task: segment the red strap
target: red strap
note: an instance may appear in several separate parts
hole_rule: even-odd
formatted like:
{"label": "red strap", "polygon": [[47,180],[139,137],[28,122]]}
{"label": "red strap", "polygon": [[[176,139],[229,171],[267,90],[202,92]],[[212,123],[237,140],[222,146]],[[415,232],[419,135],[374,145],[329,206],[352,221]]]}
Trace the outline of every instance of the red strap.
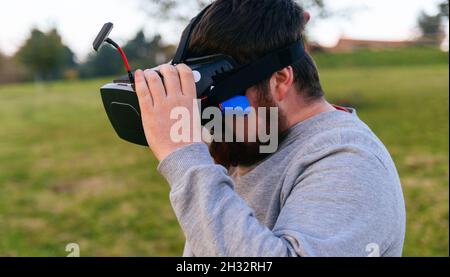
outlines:
{"label": "red strap", "polygon": [[349,110],[343,107],[336,105],[332,104],[333,107],[338,110],[346,112],[349,112]]}

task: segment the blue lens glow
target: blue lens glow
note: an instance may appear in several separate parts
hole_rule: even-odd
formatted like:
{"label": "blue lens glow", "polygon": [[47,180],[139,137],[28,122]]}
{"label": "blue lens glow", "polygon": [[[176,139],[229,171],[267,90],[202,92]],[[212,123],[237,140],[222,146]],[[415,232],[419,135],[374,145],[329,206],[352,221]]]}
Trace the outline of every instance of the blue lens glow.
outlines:
{"label": "blue lens glow", "polygon": [[239,114],[245,115],[250,113],[250,109],[249,109],[251,106],[249,101],[247,97],[245,96],[239,95],[241,96],[236,96],[225,101],[221,103],[220,107],[223,113],[227,110],[234,110],[234,114],[241,115]]}

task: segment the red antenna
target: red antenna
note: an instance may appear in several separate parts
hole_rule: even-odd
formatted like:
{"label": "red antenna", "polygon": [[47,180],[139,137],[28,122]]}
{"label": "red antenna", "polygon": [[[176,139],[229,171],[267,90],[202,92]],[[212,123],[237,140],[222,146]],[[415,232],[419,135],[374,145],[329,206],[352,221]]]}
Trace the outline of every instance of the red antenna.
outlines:
{"label": "red antenna", "polygon": [[102,46],[104,42],[106,42],[116,48],[121,55],[127,71],[130,83],[134,86],[134,78],[129,65],[128,60],[123,50],[118,44],[108,37],[108,36],[111,31],[113,27],[113,24],[109,22],[110,23],[105,23],[96,38],[93,43],[93,47],[95,51],[98,51],[101,46]]}

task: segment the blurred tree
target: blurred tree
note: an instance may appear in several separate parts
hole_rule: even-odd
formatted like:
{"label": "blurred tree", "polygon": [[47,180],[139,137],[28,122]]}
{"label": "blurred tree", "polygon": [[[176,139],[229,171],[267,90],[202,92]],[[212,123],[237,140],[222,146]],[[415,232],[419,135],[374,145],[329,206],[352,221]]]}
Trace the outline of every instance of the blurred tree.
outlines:
{"label": "blurred tree", "polygon": [[133,67],[145,67],[154,66],[158,55],[161,51],[161,35],[156,35],[152,40],[148,41],[145,36],[143,30],[140,30],[133,39],[128,42],[124,48],[128,58]]}
{"label": "blurred tree", "polygon": [[0,68],[2,68],[4,66],[6,58],[2,53],[1,51],[0,54]]}
{"label": "blurred tree", "polygon": [[151,43],[146,40],[144,32],[140,30],[133,39],[132,39],[128,42],[124,48],[125,51],[129,60],[135,60],[133,59],[141,58],[147,56],[149,52],[151,52],[149,48]]}
{"label": "blurred tree", "polygon": [[98,52],[90,54],[86,62],[80,66],[80,76],[83,78],[102,76],[114,75],[121,71],[123,67],[123,63],[116,49],[106,44]]}
{"label": "blurred tree", "polygon": [[[126,54],[132,68],[150,68],[158,64],[168,61],[175,51],[173,46],[162,45],[161,36],[157,35],[149,40],[146,38],[144,33],[142,30],[137,33],[135,37],[128,42],[123,48]],[[106,44],[98,53],[94,53],[89,56],[87,62],[82,65],[80,69],[80,75],[84,78],[90,77],[118,75],[122,73],[125,74],[122,60],[116,49],[113,48]]]}
{"label": "blurred tree", "polygon": [[419,43],[427,45],[436,46],[440,46],[445,36],[445,32],[443,26],[443,22],[446,18],[448,21],[449,7],[448,3],[449,2],[445,1],[438,5],[438,13],[434,15],[427,14],[423,10],[420,14],[417,21],[418,26],[421,32],[421,36],[419,39]]}
{"label": "blurred tree", "polygon": [[442,17],[447,17],[447,21],[449,17],[449,5],[448,1],[445,1],[443,2],[439,5],[440,13]]}
{"label": "blurred tree", "polygon": [[76,67],[77,63],[75,61],[75,55],[73,51],[70,48],[66,46],[64,46],[63,55],[64,59],[63,66],[67,68],[72,68]]}
{"label": "blurred tree", "polygon": [[56,29],[51,29],[48,33],[44,33],[35,28],[31,32],[30,37],[26,40],[24,44],[18,51],[15,56],[34,76],[35,79],[40,80],[47,80],[59,78],[63,75],[63,70],[66,68],[75,66],[74,56],[73,52],[66,46],[62,42],[61,36],[59,34]]}

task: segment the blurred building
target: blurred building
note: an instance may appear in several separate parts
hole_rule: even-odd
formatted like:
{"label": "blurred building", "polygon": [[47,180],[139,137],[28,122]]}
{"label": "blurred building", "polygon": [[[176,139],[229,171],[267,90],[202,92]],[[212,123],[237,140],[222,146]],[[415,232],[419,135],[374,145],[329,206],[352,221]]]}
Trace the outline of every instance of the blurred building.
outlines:
{"label": "blurred building", "polygon": [[325,51],[334,52],[351,52],[355,50],[362,49],[370,49],[375,50],[397,48],[403,48],[412,46],[416,44],[416,41],[402,40],[404,41],[394,41],[372,40],[361,40],[341,37],[336,45],[332,47],[324,49]]}

